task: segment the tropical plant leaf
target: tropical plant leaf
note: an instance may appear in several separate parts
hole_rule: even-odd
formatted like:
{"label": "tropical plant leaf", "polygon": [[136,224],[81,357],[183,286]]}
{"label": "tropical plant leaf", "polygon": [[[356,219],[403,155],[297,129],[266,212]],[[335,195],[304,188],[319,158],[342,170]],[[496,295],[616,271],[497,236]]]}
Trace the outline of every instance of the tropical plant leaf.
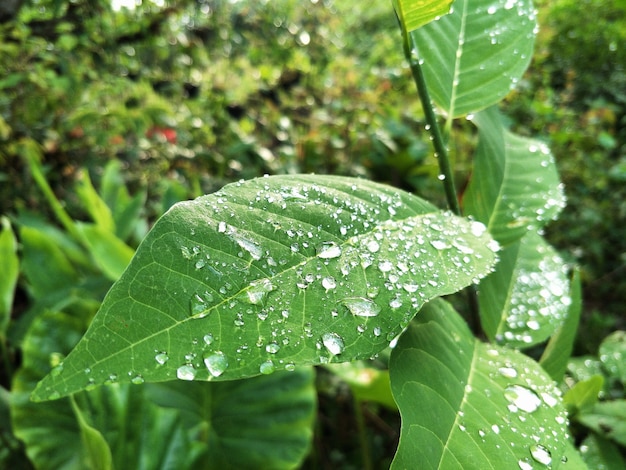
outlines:
{"label": "tropical plant leaf", "polygon": [[436,20],[411,33],[418,57],[421,62],[430,96],[449,119],[479,111],[500,101],[520,79],[528,66],[533,50],[537,26],[536,13],[531,0],[455,0],[451,13]]}
{"label": "tropical plant leaf", "polygon": [[554,383],[537,363],[517,351],[482,343],[474,338],[464,321],[448,303],[438,299],[427,304],[401,337],[391,355],[390,368],[391,386],[402,417],[402,427],[398,450],[391,468],[413,468],[418,461],[420,469],[495,469],[514,468],[531,469],[542,464],[558,468],[568,443],[567,416]]}
{"label": "tropical plant leaf", "polygon": [[19,259],[17,253],[17,241],[7,218],[3,217],[0,220],[0,258],[2,261],[2,267],[0,270],[0,338],[2,338],[7,329],[10,318],[15,290],[19,273]]}
{"label": "tropical plant leaf", "polygon": [[568,269],[560,255],[537,233],[529,232],[525,237],[501,251],[497,272],[486,277],[478,287],[481,324],[490,340],[516,348],[525,348],[543,342],[561,326],[568,313],[571,303]]}
{"label": "tropical plant leaf", "polygon": [[425,302],[436,296],[452,293],[476,281],[492,269],[497,248],[482,224],[443,213],[419,198],[386,186],[352,178],[324,176],[288,176],[262,178],[230,185],[211,195],[176,205],[160,219],[139,248],[131,264],[107,296],[84,339],[56,371],[43,380],[34,394],[36,401],[62,396],[85,388],[87,379],[101,385],[115,375],[118,381],[215,380],[237,379],[305,365],[367,358],[388,346]]}
{"label": "tropical plant leaf", "polygon": [[24,363],[14,378],[11,396],[11,414],[14,433],[25,443],[28,456],[38,470],[79,470],[95,468],[107,468],[106,456],[110,448],[114,468],[160,469],[165,468],[198,468],[193,465],[199,450],[190,443],[187,434],[182,428],[176,411],[160,409],[144,398],[144,389],[127,385],[117,385],[75,395],[76,406],[72,406],[69,398],[52,403],[33,403],[28,399],[38,380],[76,344],[87,326],[84,321],[60,312],[46,312],[36,317],[23,342]]}
{"label": "tropical plant leaf", "polygon": [[307,454],[311,443],[316,406],[316,397],[313,368],[302,367],[292,372],[284,371],[243,380],[211,383],[194,383],[172,382],[161,384],[150,384],[148,391],[151,401],[162,406],[180,410],[184,425],[195,437],[204,450],[199,460],[211,463],[207,468],[258,468],[279,469],[298,468]]}
{"label": "tropical plant leaf", "polygon": [[580,272],[576,269],[572,276],[570,293],[571,303],[567,311],[566,317],[555,333],[550,339],[539,361],[541,365],[556,382],[561,380],[567,367],[568,361],[572,353],[574,344],[576,337],[582,306]]}
{"label": "tropical plant leaf", "polygon": [[406,32],[410,32],[430,22],[439,17],[448,13],[453,0],[394,0],[394,7],[402,27]]}
{"label": "tropical plant leaf", "polygon": [[552,154],[546,145],[538,141],[514,135],[504,128],[498,110],[494,107],[477,114],[473,120],[479,131],[479,144],[476,153],[472,177],[463,198],[465,213],[472,216],[486,224],[493,237],[504,246],[521,238],[527,231],[541,228],[549,221],[555,219],[565,205],[565,197]]}

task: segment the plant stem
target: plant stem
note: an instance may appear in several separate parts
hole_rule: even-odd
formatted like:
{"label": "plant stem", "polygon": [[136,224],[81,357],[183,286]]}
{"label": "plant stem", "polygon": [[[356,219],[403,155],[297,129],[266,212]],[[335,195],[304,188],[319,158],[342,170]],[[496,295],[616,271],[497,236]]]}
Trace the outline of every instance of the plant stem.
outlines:
{"label": "plant stem", "polygon": [[452,172],[448,153],[434,110],[428,91],[420,62],[415,52],[416,48],[411,35],[403,30],[403,45],[405,56],[410,66],[424,112],[429,132],[431,136],[433,143],[445,192],[449,208],[454,214],[461,215],[460,207],[458,202],[457,193]]}
{"label": "plant stem", "polygon": [[362,402],[356,398],[353,399],[355,412],[355,416],[362,456],[362,468],[365,470],[372,470],[373,468],[369,448],[366,429],[363,415]]}

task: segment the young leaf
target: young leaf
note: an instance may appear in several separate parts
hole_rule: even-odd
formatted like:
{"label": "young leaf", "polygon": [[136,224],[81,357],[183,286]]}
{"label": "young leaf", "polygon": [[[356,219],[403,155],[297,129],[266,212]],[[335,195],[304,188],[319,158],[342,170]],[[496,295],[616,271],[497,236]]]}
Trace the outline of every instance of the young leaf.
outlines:
{"label": "young leaf", "polygon": [[582,306],[580,274],[577,269],[572,276],[570,293],[571,303],[567,311],[566,317],[561,325],[550,339],[539,361],[541,365],[556,382],[561,380],[566,369],[568,361],[572,353],[578,327]]}
{"label": "young leaf", "polygon": [[506,95],[522,76],[528,66],[533,50],[537,26],[536,13],[531,0],[455,0],[451,13],[440,18],[411,33],[417,48],[415,52],[423,63],[422,67],[431,97],[449,119],[481,110],[498,102]]}
{"label": "young leaf", "polygon": [[448,13],[453,0],[393,0],[394,7],[402,27],[406,32],[410,32],[432,21],[438,17]]}
{"label": "young leaf", "polygon": [[412,195],[382,185],[356,179],[326,176],[288,176],[262,178],[226,186],[220,192],[175,206],[159,220],[139,248],[131,264],[106,297],[85,338],[68,357],[61,368],[43,380],[33,395],[36,400],[66,395],[85,388],[87,379],[102,385],[113,373],[120,381],[223,380],[247,377],[301,365],[348,361],[368,357],[387,347],[428,299],[460,290],[483,276],[494,266],[496,247],[481,224],[437,211],[432,205]]}
{"label": "young leaf", "polygon": [[8,326],[12,307],[15,289],[19,273],[19,260],[17,254],[17,242],[8,219],[3,216],[0,220],[0,258],[1,262],[0,277],[0,338],[2,338]]}
{"label": "young leaf", "polygon": [[516,351],[482,343],[475,339],[463,320],[448,303],[438,299],[426,305],[401,337],[391,355],[390,368],[391,386],[402,417],[402,428],[398,450],[391,468],[413,468],[418,461],[421,469],[475,469],[536,468],[541,464],[557,468],[568,444],[567,416],[554,383],[534,361]]}
{"label": "young leaf", "polygon": [[298,468],[307,454],[312,438],[316,404],[316,395],[314,383],[314,372],[312,368],[303,367],[291,372],[285,371],[270,375],[264,375],[250,379],[211,383],[190,383],[174,382],[152,385],[147,388],[150,400],[161,406],[173,408],[180,411],[185,428],[194,433],[200,432],[198,438],[202,443],[205,450],[199,458],[203,461],[211,462],[211,468],[264,468],[281,469]]}
{"label": "young leaf", "polygon": [[555,219],[565,205],[565,198],[553,157],[546,145],[538,141],[517,136],[507,131],[502,124],[498,110],[494,107],[477,114],[473,120],[479,131],[479,143],[475,159],[472,177],[463,198],[465,213],[472,216],[486,224],[493,237],[501,244],[507,245],[521,238],[527,231],[543,227],[549,221]]}
{"label": "young leaf", "polygon": [[543,342],[553,334],[567,316],[571,301],[567,266],[555,250],[537,233],[530,232],[519,241],[502,250],[497,272],[486,277],[478,287],[481,324],[489,339],[510,347],[525,348]]}

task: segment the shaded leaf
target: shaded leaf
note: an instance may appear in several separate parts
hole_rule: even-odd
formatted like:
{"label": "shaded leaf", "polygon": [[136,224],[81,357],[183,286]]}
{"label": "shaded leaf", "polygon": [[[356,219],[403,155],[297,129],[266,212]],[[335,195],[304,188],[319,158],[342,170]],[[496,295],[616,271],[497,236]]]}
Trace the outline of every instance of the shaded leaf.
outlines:
{"label": "shaded leaf", "polygon": [[11,228],[11,224],[7,218],[3,217],[0,220],[1,225],[0,230],[0,257],[1,263],[0,268],[0,338],[2,338],[8,326],[12,308],[15,290],[19,273],[19,260],[17,254],[17,241]]}
{"label": "shaded leaf", "polygon": [[314,384],[314,373],[312,369],[304,367],[291,372],[281,372],[249,379],[214,383],[193,383],[173,382],[149,386],[149,395],[156,404],[180,410],[185,427],[193,434],[204,450],[199,460],[211,463],[207,468],[233,469],[242,468],[265,468],[270,469],[297,468],[307,454],[311,443],[316,405],[316,394]]}
{"label": "shaded leaf", "polygon": [[106,231],[98,225],[80,223],[76,225],[79,232],[82,234],[91,254],[97,265],[109,280],[116,281],[120,277],[128,265],[134,254],[134,250],[127,245],[113,233]]}
{"label": "shaded leaf", "polygon": [[568,407],[571,414],[575,414],[581,411],[587,410],[597,403],[604,384],[604,377],[601,375],[594,375],[588,379],[578,382],[570,389],[565,394],[563,400]]}
{"label": "shaded leaf", "polygon": [[572,277],[570,293],[571,303],[567,311],[567,315],[561,325],[550,339],[543,353],[539,362],[546,372],[556,381],[560,381],[567,367],[568,361],[572,353],[578,327],[582,306],[580,272],[575,270]]}
{"label": "shaded leaf", "polygon": [[436,296],[454,292],[484,276],[494,264],[496,247],[481,224],[442,213],[421,199],[389,187],[357,179],[325,176],[287,176],[262,178],[227,186],[217,193],[175,206],[157,222],[120,280],[111,289],[85,337],[64,363],[62,371],[43,380],[33,397],[39,400],[72,393],[85,387],[84,369],[90,368],[90,379],[101,385],[114,373],[120,381],[225,380],[252,376],[301,365],[348,361],[373,356],[395,338],[425,301]]}
{"label": "shaded leaf", "polygon": [[584,440],[580,446],[582,457],[590,469],[599,469],[603,468],[610,469],[619,469],[626,468],[626,459],[621,454],[618,446],[610,441],[592,433]]}
{"label": "shaded leaf", "polygon": [[600,435],[617,443],[622,446],[626,446],[626,399],[597,403],[590,412],[582,413],[577,416],[577,421],[590,428]]}
{"label": "shaded leaf", "polygon": [[561,325],[569,310],[572,302],[569,293],[569,284],[567,268],[562,259],[556,252],[540,235],[531,232],[520,240],[501,251],[497,272],[486,277],[478,287],[481,324],[490,340],[505,344],[511,347],[524,348],[543,342]]}
{"label": "shaded leaf", "polygon": [[481,110],[498,102],[506,95],[522,76],[528,65],[532,54],[537,26],[536,13],[531,0],[455,0],[451,13],[440,18],[411,33],[417,49],[416,54],[423,63],[422,67],[431,97],[449,119]]}
{"label": "shaded leaf", "polygon": [[398,450],[391,468],[412,468],[418,461],[421,469],[482,469],[531,468],[539,462],[558,468],[568,440],[566,413],[560,399],[560,393],[550,378],[533,360],[516,351],[482,343],[475,339],[463,320],[448,303],[438,299],[427,304],[401,337],[391,355],[390,368],[391,386],[402,417],[401,435]]}
{"label": "shaded leaf", "polygon": [[546,145],[538,141],[517,136],[506,130],[502,124],[498,110],[494,107],[477,114],[473,120],[479,131],[479,141],[474,163],[473,173],[463,199],[465,213],[486,224],[493,237],[504,246],[519,239],[529,231],[543,227],[549,221],[555,219],[565,205],[565,198],[552,154]]}
{"label": "shaded leaf", "polygon": [[626,331],[615,331],[603,340],[599,348],[599,356],[604,368],[608,371],[611,376],[616,378],[626,385]]}
{"label": "shaded leaf", "polygon": [[87,467],[96,470],[108,470],[112,469],[112,458],[110,449],[106,441],[100,432],[96,429],[89,425],[81,410],[76,404],[74,400],[70,399],[71,404],[79,426],[81,439],[82,443],[82,447],[85,451],[85,458]]}
{"label": "shaded leaf", "polygon": [[365,401],[379,403],[392,410],[397,410],[397,405],[392,395],[389,379],[389,371],[377,369],[366,365],[364,362],[347,362],[338,364],[329,364],[328,368],[350,386],[354,398],[359,401]]}
{"label": "shaded leaf", "polygon": [[394,0],[394,7],[402,27],[406,32],[410,32],[432,21],[436,18],[449,12],[453,0]]}

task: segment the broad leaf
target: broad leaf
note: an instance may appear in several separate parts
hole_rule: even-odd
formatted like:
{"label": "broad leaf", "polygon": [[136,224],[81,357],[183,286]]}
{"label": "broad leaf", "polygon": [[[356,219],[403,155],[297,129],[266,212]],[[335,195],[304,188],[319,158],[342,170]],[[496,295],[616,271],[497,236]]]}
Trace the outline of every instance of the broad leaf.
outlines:
{"label": "broad leaf", "polygon": [[588,411],[592,407],[597,404],[604,385],[604,377],[601,375],[594,375],[587,379],[578,382],[564,394],[564,402],[568,408],[571,414]]}
{"label": "broad leaf", "polygon": [[482,343],[475,339],[463,320],[450,305],[440,300],[434,300],[424,308],[400,338],[391,356],[390,367],[391,386],[402,417],[402,426],[399,447],[391,468],[414,468],[417,462],[420,469],[486,469],[539,468],[540,463],[558,469],[568,443],[567,418],[558,389],[536,362],[516,351]]}
{"label": "broad leaf", "polygon": [[5,332],[8,325],[12,308],[15,289],[19,273],[19,260],[17,254],[17,241],[7,218],[3,217],[0,220],[0,258],[1,262],[0,269],[0,338],[3,338]]}
{"label": "broad leaf", "polygon": [[98,225],[82,223],[76,223],[77,229],[84,237],[85,241],[96,264],[108,279],[115,281],[120,277],[128,265],[135,251],[127,245],[112,232],[107,231]]}
{"label": "broad leaf", "polygon": [[428,88],[432,98],[449,119],[481,110],[498,102],[506,95],[522,76],[528,65],[532,54],[537,26],[536,13],[531,0],[455,0],[451,13],[440,18],[411,33],[423,68]]}
{"label": "broad leaf", "polygon": [[558,254],[540,235],[530,232],[519,241],[502,250],[497,272],[486,277],[478,287],[481,324],[490,340],[513,347],[524,348],[543,342],[553,334],[567,316],[571,301],[567,266]]}
{"label": "broad leaf", "polygon": [[549,221],[555,219],[565,205],[565,198],[553,157],[546,145],[538,141],[514,135],[504,128],[498,111],[495,107],[477,114],[473,120],[479,131],[479,144],[476,153],[472,177],[463,198],[465,213],[486,224],[493,237],[503,245],[509,244],[519,239],[528,231],[543,227]]}
{"label": "broad leaf", "polygon": [[626,400],[623,399],[597,403],[590,412],[582,413],[577,416],[577,421],[594,430],[597,434],[615,442],[622,446],[626,446]]}
{"label": "broad leaf", "polygon": [[194,383],[172,382],[150,386],[147,390],[152,401],[162,406],[180,410],[184,425],[202,445],[204,451],[198,460],[211,463],[203,468],[213,469],[230,468],[265,468],[278,469],[297,468],[307,455],[313,435],[313,426],[316,404],[313,368],[303,367],[291,372],[284,372],[249,379],[214,383]]}
{"label": "broad leaf", "polygon": [[459,290],[484,276],[494,266],[496,245],[485,232],[484,225],[440,212],[427,202],[396,189],[358,179],[324,176],[288,176],[262,178],[227,186],[217,193],[175,206],[159,220],[139,248],[128,269],[110,291],[84,339],[57,370],[41,382],[33,397],[38,400],[66,395],[85,388],[87,380],[100,385],[114,376],[120,382],[183,380],[227,380],[263,374],[300,365],[348,361],[371,356],[390,344],[427,300]]}
{"label": "broad leaf", "polygon": [[561,380],[567,367],[568,361],[572,353],[578,327],[582,306],[580,274],[577,269],[572,276],[571,285],[571,303],[567,311],[566,317],[555,333],[550,339],[539,361],[541,365],[556,382]]}
{"label": "broad leaf", "polygon": [[453,0],[394,0],[394,7],[402,27],[406,32],[410,32],[432,21],[438,17],[448,13]]}
{"label": "broad leaf", "polygon": [[618,446],[610,441],[591,433],[582,443],[580,447],[583,458],[589,469],[621,469],[626,468],[626,458],[623,457]]}
{"label": "broad leaf", "polygon": [[599,349],[599,356],[603,365],[610,375],[621,381],[623,385],[626,385],[626,331],[616,331],[604,339]]}
{"label": "broad leaf", "polygon": [[47,312],[37,316],[23,342],[24,363],[14,378],[12,389],[11,412],[13,428],[17,436],[25,443],[28,455],[35,467],[42,470],[82,470],[88,468],[101,468],[109,446],[113,460],[113,468],[159,469],[164,468],[196,468],[192,464],[198,453],[190,443],[179,422],[178,414],[172,410],[161,410],[144,397],[144,389],[127,385],[108,387],[74,396],[76,407],[72,406],[68,398],[54,403],[34,403],[29,400],[30,394],[38,380],[78,341],[86,326],[85,322],[60,312]]}

